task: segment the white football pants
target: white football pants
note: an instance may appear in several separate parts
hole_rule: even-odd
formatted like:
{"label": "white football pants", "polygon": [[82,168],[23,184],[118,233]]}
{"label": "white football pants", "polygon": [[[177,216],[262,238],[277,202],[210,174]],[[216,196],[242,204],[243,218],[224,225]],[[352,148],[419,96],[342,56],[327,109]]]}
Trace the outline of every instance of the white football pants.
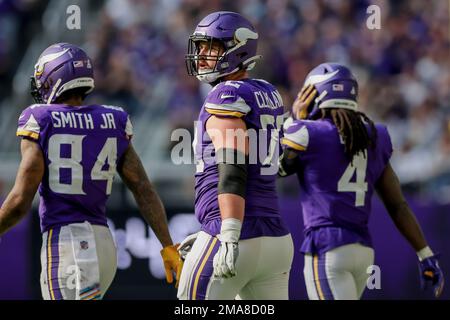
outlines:
{"label": "white football pants", "polygon": [[51,229],[44,233],[41,254],[41,288],[43,299],[48,300],[83,300],[102,299],[110,285],[115,275],[117,264],[116,248],[109,228],[84,222],[71,224]]}
{"label": "white football pants", "polygon": [[366,287],[367,280],[369,276],[368,269],[374,262],[374,252],[372,248],[356,243],[338,247],[320,255],[305,254],[304,274],[308,296],[312,300],[355,300],[360,299]]}
{"label": "white football pants", "polygon": [[177,295],[180,300],[229,300],[233,299],[288,300],[288,292],[289,274],[293,258],[293,242],[290,234],[280,237],[261,237],[239,241],[239,255],[236,262],[236,276],[225,279],[213,277],[213,259],[219,248],[221,242],[216,238],[202,231],[198,235],[191,251],[187,254],[182,271]]}

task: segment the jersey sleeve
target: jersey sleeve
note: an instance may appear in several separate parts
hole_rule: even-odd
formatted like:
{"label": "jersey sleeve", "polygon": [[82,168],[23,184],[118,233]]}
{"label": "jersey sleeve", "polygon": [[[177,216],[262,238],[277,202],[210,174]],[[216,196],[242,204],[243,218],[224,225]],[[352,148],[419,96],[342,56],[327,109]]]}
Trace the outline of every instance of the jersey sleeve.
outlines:
{"label": "jersey sleeve", "polygon": [[124,133],[124,136],[128,139],[126,140],[131,140],[131,139],[133,135],[133,126],[129,115],[127,111],[123,108],[118,106],[112,105],[101,105],[102,107],[106,109],[112,110],[115,114],[120,120],[120,124],[119,129],[121,132],[121,134]]}
{"label": "jersey sleeve", "polygon": [[129,115],[127,115],[127,118],[125,128],[125,132],[128,139],[131,139],[133,135],[133,126]]}
{"label": "jersey sleeve", "polygon": [[32,107],[28,107],[23,111],[19,117],[17,130],[16,133],[17,136],[28,138],[33,140],[38,141],[42,131],[42,124],[38,114],[34,111]]}
{"label": "jersey sleeve", "polygon": [[120,119],[121,125],[120,124],[121,135],[125,137],[127,141],[131,140],[133,136],[133,126],[131,120],[131,118],[127,111],[125,110],[121,107],[115,107],[117,111],[118,115]]}
{"label": "jersey sleeve", "polygon": [[283,125],[283,136],[281,140],[282,147],[288,147],[294,150],[299,151],[306,151],[308,148],[310,138],[308,129],[306,125],[301,121],[295,120],[290,116]]}
{"label": "jersey sleeve", "polygon": [[388,130],[386,126],[382,125],[377,125],[378,137],[377,145],[378,144],[379,144],[381,148],[381,154],[384,167],[389,162],[393,152],[393,148],[391,138]]}
{"label": "jersey sleeve", "polygon": [[241,118],[248,114],[251,110],[251,108],[239,93],[239,84],[233,83],[224,82],[219,84],[210,92],[206,98],[205,103],[205,109],[209,114],[226,117],[232,117]]}

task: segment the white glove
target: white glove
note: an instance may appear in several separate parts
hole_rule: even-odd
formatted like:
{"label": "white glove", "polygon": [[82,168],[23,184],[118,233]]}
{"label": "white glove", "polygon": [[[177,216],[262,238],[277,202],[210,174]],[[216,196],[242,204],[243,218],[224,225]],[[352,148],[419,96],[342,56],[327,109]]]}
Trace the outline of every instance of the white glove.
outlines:
{"label": "white glove", "polygon": [[198,236],[198,232],[187,236],[179,245],[177,249],[183,261],[186,257],[189,252],[191,251],[192,247]]}
{"label": "white glove", "polygon": [[228,278],[232,277],[236,275],[236,263],[239,253],[238,247],[238,243],[240,236],[242,226],[242,222],[240,220],[232,218],[227,218],[222,221],[221,229],[221,233],[217,237],[221,242],[221,244],[218,251],[214,257],[213,262],[214,272],[214,276],[222,278]]}

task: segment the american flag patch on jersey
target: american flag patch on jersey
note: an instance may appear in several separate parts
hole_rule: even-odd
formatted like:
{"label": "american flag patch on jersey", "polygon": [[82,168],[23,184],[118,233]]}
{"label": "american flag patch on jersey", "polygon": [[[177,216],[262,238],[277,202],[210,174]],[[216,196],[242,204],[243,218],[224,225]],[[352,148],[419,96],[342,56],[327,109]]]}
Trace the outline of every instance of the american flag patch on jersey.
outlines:
{"label": "american flag patch on jersey", "polygon": [[342,84],[333,84],[332,86],[332,90],[335,91],[344,91],[344,85]]}
{"label": "american flag patch on jersey", "polygon": [[86,241],[81,241],[80,244],[80,248],[84,250],[87,250],[89,247],[89,243]]}
{"label": "american flag patch on jersey", "polygon": [[84,65],[83,61],[81,60],[77,61],[75,61],[73,62],[73,66],[76,68],[83,67]]}

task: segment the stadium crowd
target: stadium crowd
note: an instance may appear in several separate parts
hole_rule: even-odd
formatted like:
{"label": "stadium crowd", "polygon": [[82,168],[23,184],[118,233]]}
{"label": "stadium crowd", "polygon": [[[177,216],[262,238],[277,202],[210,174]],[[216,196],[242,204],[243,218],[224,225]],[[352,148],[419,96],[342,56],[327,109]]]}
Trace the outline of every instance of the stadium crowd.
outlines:
{"label": "stadium crowd", "polygon": [[[309,70],[323,61],[334,61],[346,64],[354,70],[360,83],[359,107],[373,119],[387,124],[393,140],[394,150],[393,164],[403,182],[416,191],[431,190],[445,198],[450,198],[450,65],[449,1],[431,1],[409,0],[396,1],[298,0],[252,0],[230,1],[208,0],[107,0],[103,6],[94,32],[87,32],[84,46],[95,61],[97,92],[89,98],[95,101],[126,106],[134,116],[150,108],[153,115],[167,119],[171,127],[192,127],[206,90],[195,78],[187,76],[184,61],[189,36],[198,18],[216,10],[240,11],[254,23],[260,35],[259,50],[263,57],[253,72],[256,77],[266,79],[277,86],[287,107],[291,104]],[[381,29],[370,30],[366,25],[368,16],[367,9],[373,3],[381,8]]]}

